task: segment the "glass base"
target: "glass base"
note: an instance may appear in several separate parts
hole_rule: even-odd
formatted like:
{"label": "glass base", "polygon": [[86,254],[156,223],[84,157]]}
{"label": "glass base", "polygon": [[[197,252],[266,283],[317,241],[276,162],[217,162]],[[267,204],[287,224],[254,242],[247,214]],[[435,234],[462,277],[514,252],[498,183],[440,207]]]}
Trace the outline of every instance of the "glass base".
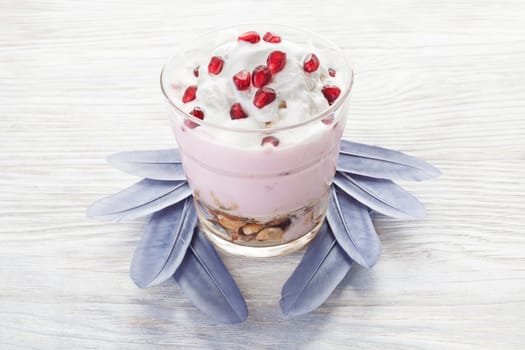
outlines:
{"label": "glass base", "polygon": [[324,217],[313,229],[296,239],[282,244],[270,246],[249,246],[237,244],[219,237],[213,230],[204,223],[198,222],[202,229],[213,244],[227,253],[234,255],[238,255],[248,257],[262,258],[280,256],[290,254],[300,249],[309,243],[318,233],[324,221]]}

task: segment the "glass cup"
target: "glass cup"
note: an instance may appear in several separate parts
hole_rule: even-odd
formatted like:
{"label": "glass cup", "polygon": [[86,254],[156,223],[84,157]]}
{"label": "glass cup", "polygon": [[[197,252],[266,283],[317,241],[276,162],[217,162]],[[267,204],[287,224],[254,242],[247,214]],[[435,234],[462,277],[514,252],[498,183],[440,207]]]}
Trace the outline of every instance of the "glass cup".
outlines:
{"label": "glass cup", "polygon": [[[256,257],[266,257],[286,254],[299,249],[313,239],[320,228],[325,217],[330,186],[336,170],[340,142],[346,122],[349,95],[353,80],[353,73],[342,52],[331,42],[311,32],[280,25],[248,25],[222,29],[203,36],[187,45],[168,61],[161,72],[161,87],[168,104],[168,112],[172,128],[180,151],[182,162],[188,182],[192,190],[201,228],[217,246],[232,254]],[[199,119],[183,111],[179,101],[185,87],[180,67],[188,66],[188,57],[209,57],[211,50],[226,42],[236,40],[238,34],[255,29],[262,33],[269,31],[274,32],[299,45],[312,46],[325,57],[329,56],[339,78],[341,93],[338,99],[324,111],[293,125],[255,129],[242,129],[216,124]]]}

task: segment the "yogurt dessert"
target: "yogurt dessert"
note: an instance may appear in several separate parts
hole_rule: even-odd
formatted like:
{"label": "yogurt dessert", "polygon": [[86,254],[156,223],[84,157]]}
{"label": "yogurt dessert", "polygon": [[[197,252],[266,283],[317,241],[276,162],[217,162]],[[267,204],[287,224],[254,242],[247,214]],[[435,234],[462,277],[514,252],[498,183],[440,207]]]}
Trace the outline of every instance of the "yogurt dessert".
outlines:
{"label": "yogurt dessert", "polygon": [[167,63],[162,72],[161,83],[164,94],[169,104],[169,115],[188,181],[192,189],[201,227],[216,244],[231,253],[252,256],[273,256],[296,250],[313,238],[324,220],[329,190],[335,171],[340,141],[345,124],[352,73],[344,57],[334,45],[314,34],[281,26],[273,26],[265,29],[239,27],[222,30],[196,40]]}

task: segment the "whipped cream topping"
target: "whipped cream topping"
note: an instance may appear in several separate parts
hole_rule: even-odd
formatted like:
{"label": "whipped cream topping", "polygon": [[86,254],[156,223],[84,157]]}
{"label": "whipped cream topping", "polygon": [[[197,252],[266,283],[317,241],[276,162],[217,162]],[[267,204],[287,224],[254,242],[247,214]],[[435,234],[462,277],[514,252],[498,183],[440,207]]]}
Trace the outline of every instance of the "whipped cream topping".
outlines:
{"label": "whipped cream topping", "polygon": [[[221,45],[204,55],[198,57],[188,58],[188,64],[179,68],[184,71],[179,75],[178,94],[174,100],[181,101],[179,107],[189,114],[196,106],[204,112],[206,122],[230,128],[241,129],[261,129],[287,126],[296,124],[306,120],[328,108],[329,104],[322,90],[324,86],[331,85],[341,86],[336,74],[330,74],[329,69],[337,71],[337,67],[330,61],[330,56],[320,49],[312,46],[300,46],[283,38],[279,43],[267,42],[261,39],[258,43],[252,43],[235,39]],[[272,51],[283,51],[286,55],[286,64],[282,70],[272,75],[271,81],[264,86],[274,90],[276,94],[275,100],[261,108],[254,105],[254,96],[258,89],[251,84],[248,89],[240,91],[233,81],[233,76],[242,70],[252,73],[255,67],[267,64],[267,59]],[[209,74],[208,65],[212,56],[218,56],[225,62],[219,74]],[[310,54],[315,54],[319,60],[319,68],[310,73],[304,71],[303,63]],[[197,85],[196,98],[190,102],[182,103],[182,96],[186,86]],[[234,119],[230,116],[230,109],[234,103],[239,103],[247,116],[246,118]],[[194,67],[199,67],[198,77],[193,76]]]}

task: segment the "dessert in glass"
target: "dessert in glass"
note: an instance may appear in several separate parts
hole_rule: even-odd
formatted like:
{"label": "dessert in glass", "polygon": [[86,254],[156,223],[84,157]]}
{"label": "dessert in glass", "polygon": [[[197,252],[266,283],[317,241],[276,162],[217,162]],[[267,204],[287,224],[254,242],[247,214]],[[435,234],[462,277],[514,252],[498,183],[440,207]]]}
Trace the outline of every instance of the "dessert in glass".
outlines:
{"label": "dessert in glass", "polygon": [[169,119],[179,148],[186,177],[192,190],[201,228],[216,245],[232,254],[259,257],[276,256],[297,250],[313,238],[321,226],[325,216],[330,186],[335,173],[340,141],[345,125],[348,106],[348,97],[353,79],[352,71],[343,54],[335,45],[314,33],[281,25],[238,26],[222,29],[193,40],[168,61],[161,73],[161,87],[168,104]]}

